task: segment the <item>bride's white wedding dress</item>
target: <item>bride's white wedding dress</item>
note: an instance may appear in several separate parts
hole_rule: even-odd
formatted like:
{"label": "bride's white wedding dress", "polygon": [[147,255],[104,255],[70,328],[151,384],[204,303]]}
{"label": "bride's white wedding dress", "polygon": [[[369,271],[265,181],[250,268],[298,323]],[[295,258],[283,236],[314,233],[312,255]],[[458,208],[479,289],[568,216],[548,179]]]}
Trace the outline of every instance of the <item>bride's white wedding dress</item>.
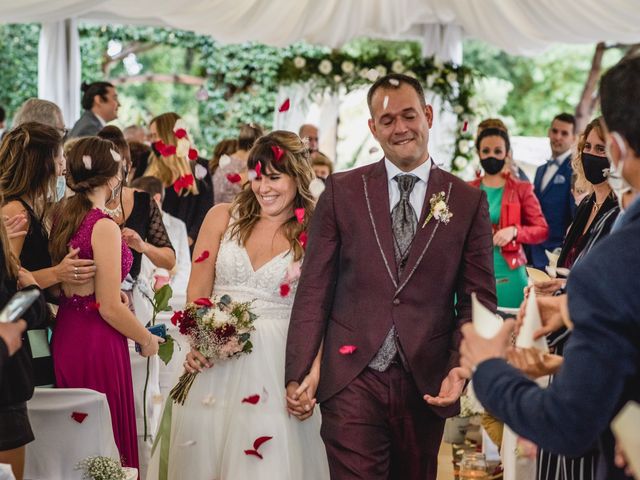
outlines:
{"label": "bride's white wedding dress", "polygon": [[[290,253],[280,254],[254,272],[245,248],[224,236],[216,261],[214,293],[218,295],[229,294],[234,301],[254,301],[252,309],[258,316],[251,338],[253,345],[252,353],[218,363],[198,374],[183,406],[173,404],[169,449],[159,443],[150,461],[147,480],[261,480],[324,480],[329,478],[325,448],[320,436],[320,412],[318,407],[311,418],[301,422],[287,413],[285,406],[284,371],[286,341],[290,315],[297,283],[291,284],[291,290],[285,298],[280,295],[280,286],[284,281],[291,258]],[[255,455],[246,455],[244,450],[252,450],[254,441],[261,436],[274,437],[258,448],[262,459]],[[162,450],[168,461],[166,477],[160,473]],[[258,394],[260,400],[255,404],[242,400]]]}

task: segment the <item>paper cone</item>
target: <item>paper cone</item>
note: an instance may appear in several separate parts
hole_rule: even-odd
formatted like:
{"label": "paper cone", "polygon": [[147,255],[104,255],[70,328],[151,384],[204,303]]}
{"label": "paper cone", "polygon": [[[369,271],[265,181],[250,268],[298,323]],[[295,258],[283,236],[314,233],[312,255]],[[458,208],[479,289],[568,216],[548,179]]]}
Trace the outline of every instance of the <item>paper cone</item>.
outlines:
{"label": "paper cone", "polygon": [[640,425],[640,404],[630,401],[623,408],[610,424],[619,445],[623,450],[631,468],[637,475],[640,470],[640,431],[637,426]]}
{"label": "paper cone", "polygon": [[545,282],[551,280],[551,277],[545,272],[541,270],[530,267],[526,267],[526,271],[530,279],[534,282]]}
{"label": "paper cone", "polygon": [[549,266],[553,267],[551,268],[556,268],[558,260],[560,255],[549,251],[545,249],[545,253],[549,261]]}
{"label": "paper cone", "polygon": [[477,298],[476,293],[471,293],[472,303],[472,322],[477,333],[484,338],[490,339],[496,335],[502,326],[503,322],[500,316],[493,313],[483,305],[481,303]]}
{"label": "paper cone", "polygon": [[530,289],[529,297],[528,298],[522,327],[516,341],[516,346],[520,348],[529,348],[534,347],[545,353],[549,352],[545,337],[534,340],[533,337],[534,332],[542,327],[541,319],[536,298],[535,289]]}

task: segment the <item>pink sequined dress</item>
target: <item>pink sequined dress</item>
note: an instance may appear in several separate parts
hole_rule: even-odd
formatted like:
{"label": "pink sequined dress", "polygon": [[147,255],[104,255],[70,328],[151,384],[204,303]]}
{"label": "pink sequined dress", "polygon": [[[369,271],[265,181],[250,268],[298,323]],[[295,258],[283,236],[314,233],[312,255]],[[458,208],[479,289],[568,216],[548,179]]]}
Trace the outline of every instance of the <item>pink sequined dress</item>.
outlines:
{"label": "pink sequined dress", "polygon": [[[127,338],[107,323],[101,316],[98,310],[95,295],[76,296],[68,297],[61,295],[52,342],[52,352],[57,388],[86,388],[95,390],[106,394],[110,410],[115,440],[119,450],[123,466],[138,468],[138,456],[136,424],[130,362]],[[98,220],[111,217],[96,208],[89,211],[68,244],[81,250],[78,255],[80,259],[93,259],[91,240],[93,228]],[[132,264],[132,253],[122,241],[121,279],[127,275]]]}

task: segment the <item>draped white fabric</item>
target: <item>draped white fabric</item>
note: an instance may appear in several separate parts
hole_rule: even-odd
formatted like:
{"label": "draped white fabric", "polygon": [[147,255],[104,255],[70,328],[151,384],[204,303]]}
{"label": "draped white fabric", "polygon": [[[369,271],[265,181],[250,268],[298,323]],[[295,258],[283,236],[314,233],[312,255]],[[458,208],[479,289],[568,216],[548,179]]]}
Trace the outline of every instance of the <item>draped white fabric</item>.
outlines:
{"label": "draped white fabric", "polygon": [[57,21],[43,23],[40,36],[38,58],[38,97],[54,102],[61,108],[66,125],[71,127],[80,115],[80,103],[81,65],[79,39],[75,18]]}
{"label": "draped white fabric", "polygon": [[534,54],[554,42],[577,43],[591,43],[599,41],[626,42],[640,42],[640,2],[636,0],[610,0],[606,2],[594,0],[482,0],[326,0],[322,2],[310,0],[194,0],[190,2],[176,2],[171,0],[24,0],[0,3],[0,22],[53,21],[76,17],[101,21],[169,26],[208,34],[225,43],[253,40],[275,45],[285,45],[300,40],[337,47],[352,38],[364,35],[389,38],[412,37],[421,40],[434,33],[426,27],[434,25],[451,25],[460,27],[460,33],[487,41],[511,53]]}

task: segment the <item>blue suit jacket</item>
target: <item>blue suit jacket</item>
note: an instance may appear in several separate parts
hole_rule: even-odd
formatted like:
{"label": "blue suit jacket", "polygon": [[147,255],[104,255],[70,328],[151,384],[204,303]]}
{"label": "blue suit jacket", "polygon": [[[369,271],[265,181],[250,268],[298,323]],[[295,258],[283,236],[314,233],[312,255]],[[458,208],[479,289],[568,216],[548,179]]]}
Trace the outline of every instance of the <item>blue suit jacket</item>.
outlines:
{"label": "blue suit jacket", "polygon": [[69,134],[69,138],[91,136],[97,135],[98,132],[104,127],[96,115],[91,110],[86,110],[75,124]]}
{"label": "blue suit jacket", "polygon": [[473,377],[475,393],[485,408],[509,425],[513,430],[551,452],[569,455],[580,455],[590,448],[599,437],[600,457],[597,479],[629,479],[613,463],[613,437],[609,428],[610,421],[628,400],[640,401],[640,296],[638,290],[640,267],[640,202],[635,202],[627,212],[624,225],[595,246],[583,260],[576,264],[568,281],[569,310],[575,327],[564,351],[564,364],[548,389],[543,389],[500,359],[487,360],[479,365]]}
{"label": "blue suit jacket", "polygon": [[539,201],[550,231],[549,238],[541,244],[530,246],[531,257],[530,261],[537,268],[543,269],[548,264],[545,249],[552,251],[562,245],[565,234],[572,221],[575,208],[575,202],[571,192],[571,179],[573,172],[571,165],[571,159],[567,158],[563,163],[544,189],[541,188],[542,179],[549,165],[548,163],[537,168],[534,183],[534,191]]}

